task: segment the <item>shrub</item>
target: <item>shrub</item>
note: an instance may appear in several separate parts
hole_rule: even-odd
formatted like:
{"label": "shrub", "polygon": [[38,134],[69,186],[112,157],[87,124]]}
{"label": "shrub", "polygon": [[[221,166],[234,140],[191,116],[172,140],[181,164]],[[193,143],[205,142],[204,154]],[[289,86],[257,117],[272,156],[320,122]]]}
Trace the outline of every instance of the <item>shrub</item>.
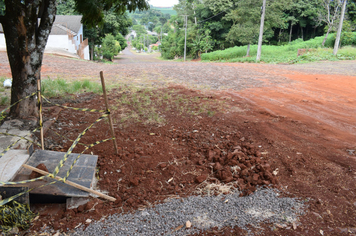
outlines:
{"label": "shrub", "polygon": [[115,55],[117,55],[121,49],[120,45],[115,39],[113,35],[109,34],[104,38],[103,42],[101,50],[102,50],[102,54],[104,58],[109,60],[112,61]]}

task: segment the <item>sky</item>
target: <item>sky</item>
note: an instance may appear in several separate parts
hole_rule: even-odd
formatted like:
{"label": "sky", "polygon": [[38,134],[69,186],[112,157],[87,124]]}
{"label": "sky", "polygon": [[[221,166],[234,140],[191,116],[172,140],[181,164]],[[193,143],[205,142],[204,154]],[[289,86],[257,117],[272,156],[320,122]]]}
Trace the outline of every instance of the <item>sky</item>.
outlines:
{"label": "sky", "polygon": [[171,7],[175,5],[176,4],[178,4],[179,0],[148,0],[149,4],[157,7]]}

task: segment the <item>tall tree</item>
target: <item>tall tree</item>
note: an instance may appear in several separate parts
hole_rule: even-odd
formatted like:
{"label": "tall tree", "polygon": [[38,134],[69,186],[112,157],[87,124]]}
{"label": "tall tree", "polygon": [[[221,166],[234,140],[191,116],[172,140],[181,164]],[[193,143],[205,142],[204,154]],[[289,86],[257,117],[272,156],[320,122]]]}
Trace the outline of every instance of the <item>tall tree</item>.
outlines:
{"label": "tall tree", "polygon": [[335,21],[339,18],[341,5],[342,5],[341,0],[323,0],[322,4],[323,8],[319,11],[317,20],[319,24],[323,23],[327,25],[327,30],[322,44],[323,47],[329,34],[335,25]]}
{"label": "tall tree", "polygon": [[[228,13],[224,18],[228,19],[233,21],[233,25],[227,35],[226,40],[233,42],[237,44],[248,45],[247,56],[249,56],[249,45],[257,42],[259,34],[260,22],[261,18],[263,1],[261,0],[239,0],[236,8]],[[284,11],[289,7],[290,0],[269,0],[266,4],[266,14],[264,24],[264,28],[263,32],[270,31],[274,28],[279,28],[286,23],[286,18],[284,15]],[[263,38],[266,40],[269,38],[265,37]]]}
{"label": "tall tree", "polygon": [[336,38],[333,51],[333,55],[335,55],[336,57],[338,49],[339,45],[340,39],[343,23],[345,12],[347,1],[348,0],[343,0],[343,4],[342,7],[340,20],[338,29]]}
{"label": "tall tree", "polygon": [[[6,41],[7,50],[13,81],[11,92],[11,103],[13,104],[19,101],[23,98],[37,91],[36,81],[40,79],[40,74],[44,50],[56,15],[56,0],[2,0],[1,2],[6,6],[0,19],[0,23],[2,24]],[[82,22],[89,26],[95,26],[103,22],[105,12],[112,8],[116,14],[122,14],[127,10],[132,11],[136,9],[147,9],[149,6],[145,0],[75,0],[75,10],[79,13],[83,15]],[[37,115],[35,98],[31,97],[20,102],[11,108],[10,115],[17,118],[25,118]]]}
{"label": "tall tree", "polygon": [[266,10],[266,0],[263,0],[263,4],[262,7],[260,28],[259,35],[258,46],[256,60],[258,62],[260,61],[261,53],[262,42],[264,29],[265,12]]}

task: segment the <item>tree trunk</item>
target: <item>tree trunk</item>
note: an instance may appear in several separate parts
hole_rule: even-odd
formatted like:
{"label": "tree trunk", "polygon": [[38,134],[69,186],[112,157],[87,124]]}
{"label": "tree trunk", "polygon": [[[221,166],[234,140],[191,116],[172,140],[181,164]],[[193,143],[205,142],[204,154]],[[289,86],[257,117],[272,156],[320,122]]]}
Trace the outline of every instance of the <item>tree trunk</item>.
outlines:
{"label": "tree trunk", "polygon": [[289,42],[291,42],[292,36],[292,30],[293,26],[291,21],[290,31],[289,38]]}
{"label": "tree trunk", "polygon": [[301,27],[301,37],[304,41],[303,27]]}
{"label": "tree trunk", "polygon": [[248,44],[247,49],[246,57],[247,57],[251,56],[249,55],[250,51],[250,44]]}
{"label": "tree trunk", "polygon": [[90,47],[91,51],[91,56],[90,54],[91,59],[89,59],[93,61],[94,59],[94,49],[95,45],[94,38],[92,38],[92,41],[90,46],[92,47]]}
{"label": "tree trunk", "polygon": [[258,44],[257,54],[256,58],[256,62],[260,61],[261,53],[262,42],[263,36],[264,23],[265,13],[266,4],[266,0],[263,0],[262,12],[261,19],[260,28]]}
{"label": "tree trunk", "polygon": [[316,33],[316,28],[318,27],[314,27],[313,34],[313,39],[315,37]]}
{"label": "tree trunk", "polygon": [[[11,104],[15,103],[27,96],[37,91],[37,82],[40,78],[40,74],[44,50],[55,18],[56,8],[56,4],[55,0],[46,0],[42,1],[36,0],[24,3],[19,1],[5,0],[6,10],[5,17],[0,19],[2,24],[6,41],[7,52],[13,80],[11,91]],[[36,96],[32,96],[31,98],[23,100],[11,108],[10,115],[15,118],[26,118],[38,116]]]}
{"label": "tree trunk", "polygon": [[322,43],[323,48],[324,46],[324,45],[327,39],[329,33],[331,29],[331,27],[328,27],[327,33],[326,34]]}
{"label": "tree trunk", "polygon": [[342,6],[341,15],[338,29],[336,38],[333,51],[333,55],[336,56],[337,54],[337,50],[338,52],[339,45],[341,34],[343,23],[345,12],[347,0],[344,0],[344,2]]}

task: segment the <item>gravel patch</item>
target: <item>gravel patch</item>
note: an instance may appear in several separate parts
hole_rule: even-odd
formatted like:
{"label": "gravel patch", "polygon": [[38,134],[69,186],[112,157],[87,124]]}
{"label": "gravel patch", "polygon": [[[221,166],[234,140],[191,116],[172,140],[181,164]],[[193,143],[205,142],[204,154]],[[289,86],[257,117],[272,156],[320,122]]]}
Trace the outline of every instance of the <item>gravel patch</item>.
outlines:
{"label": "gravel patch", "polygon": [[[73,235],[185,235],[192,234],[215,227],[221,228],[226,227],[233,227],[237,226],[246,230],[251,226],[256,227],[261,223],[277,223],[282,226],[296,222],[298,216],[304,213],[304,206],[301,200],[293,198],[280,197],[277,189],[260,189],[250,196],[240,197],[238,192],[227,195],[213,196],[193,196],[182,199],[173,199],[166,203],[158,204],[152,208],[147,209],[128,214],[117,214],[107,217],[105,220],[91,223],[85,230],[79,227]],[[186,221],[192,222],[192,228],[186,228]]]}

